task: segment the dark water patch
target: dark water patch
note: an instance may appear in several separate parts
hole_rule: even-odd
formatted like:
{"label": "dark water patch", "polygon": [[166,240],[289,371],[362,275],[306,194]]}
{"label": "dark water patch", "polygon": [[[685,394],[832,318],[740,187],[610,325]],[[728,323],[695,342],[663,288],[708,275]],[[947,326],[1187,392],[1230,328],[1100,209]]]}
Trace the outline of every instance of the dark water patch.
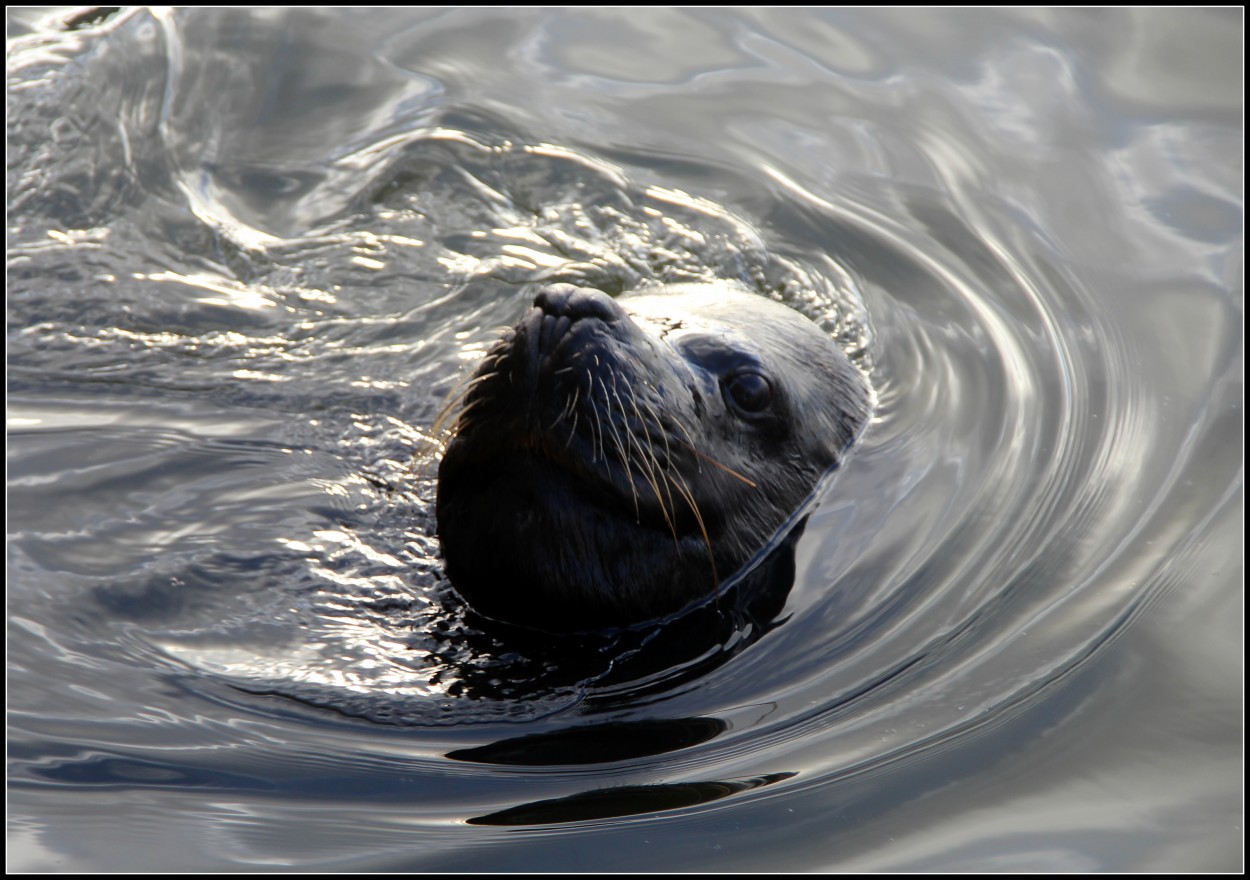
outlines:
{"label": "dark water patch", "polygon": [[645,814],[706,804],[746,791],[787,779],[795,774],[780,773],[752,779],[646,786],[632,786],[589,792],[558,800],[534,802],[486,816],[470,818],[467,823],[474,825],[548,825]]}
{"label": "dark water patch", "polygon": [[536,766],[570,764],[591,764],[625,760],[679,750],[708,741],[724,731],[727,725],[715,719],[692,718],[684,719],[645,720],[601,725],[591,725],[539,735],[524,736],[470,749],[458,750],[448,753],[447,758],[475,763]]}

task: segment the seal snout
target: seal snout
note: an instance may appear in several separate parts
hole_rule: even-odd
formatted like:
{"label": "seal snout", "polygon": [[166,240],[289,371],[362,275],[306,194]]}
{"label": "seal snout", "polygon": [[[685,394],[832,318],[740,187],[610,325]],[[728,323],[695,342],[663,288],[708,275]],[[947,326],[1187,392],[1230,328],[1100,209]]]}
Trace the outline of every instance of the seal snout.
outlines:
{"label": "seal snout", "polygon": [[516,343],[521,346],[527,358],[527,385],[539,382],[552,383],[552,390],[561,391],[565,383],[551,379],[567,368],[582,361],[596,364],[612,359],[608,352],[609,339],[628,332],[632,326],[628,313],[610,296],[600,291],[562,283],[548,286],[535,297],[533,307],[520,326]]}
{"label": "seal snout", "polygon": [[535,297],[534,306],[542,310],[544,314],[567,319],[572,322],[589,318],[597,319],[609,323],[613,323],[626,316],[626,312],[612,297],[598,290],[577,287],[567,284],[557,284],[544,289]]}

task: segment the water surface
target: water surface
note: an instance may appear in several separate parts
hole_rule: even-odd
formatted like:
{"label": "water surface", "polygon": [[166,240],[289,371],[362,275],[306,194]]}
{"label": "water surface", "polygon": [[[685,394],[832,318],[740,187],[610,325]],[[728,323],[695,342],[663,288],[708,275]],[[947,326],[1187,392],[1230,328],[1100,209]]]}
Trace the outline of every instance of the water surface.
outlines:
{"label": "water surface", "polygon": [[[1240,11],[494,10],[216,10],[72,16],[15,11],[9,25],[9,867],[21,870],[387,869],[392,870],[1235,870],[1241,865],[1242,112]],[[649,662],[666,633],[591,644],[577,662],[482,631],[443,578],[430,513],[438,442],[429,429],[448,391],[545,282],[576,281],[615,293],[659,282],[724,279],[793,305],[823,325],[872,379],[879,407],[855,455],[822,485],[793,544],[796,573],[782,611],[765,627],[732,620],[671,665]]]}

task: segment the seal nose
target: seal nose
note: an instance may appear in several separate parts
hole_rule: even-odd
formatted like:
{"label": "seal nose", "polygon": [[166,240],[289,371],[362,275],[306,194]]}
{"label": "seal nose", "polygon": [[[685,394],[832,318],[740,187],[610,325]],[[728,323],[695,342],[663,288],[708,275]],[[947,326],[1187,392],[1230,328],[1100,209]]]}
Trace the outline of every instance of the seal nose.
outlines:
{"label": "seal nose", "polygon": [[573,322],[586,318],[596,318],[605,322],[614,322],[625,314],[624,310],[613,298],[602,292],[591,288],[583,288],[568,284],[555,284],[543,290],[535,297],[534,305],[547,315],[566,318]]}

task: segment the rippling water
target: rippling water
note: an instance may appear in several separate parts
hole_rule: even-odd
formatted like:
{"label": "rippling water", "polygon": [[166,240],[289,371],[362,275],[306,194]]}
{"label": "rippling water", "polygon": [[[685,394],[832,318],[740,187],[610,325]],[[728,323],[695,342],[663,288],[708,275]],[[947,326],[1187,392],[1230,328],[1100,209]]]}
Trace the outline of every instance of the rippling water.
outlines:
{"label": "rippling water", "polygon": [[[9,867],[18,869],[809,870],[1235,869],[1240,866],[1242,252],[1241,11],[1222,11],[226,10],[11,15],[9,33]],[[797,571],[783,611],[766,627],[730,620],[680,657],[658,651],[672,631],[613,636],[570,655],[480,632],[442,576],[432,528],[433,420],[448,391],[543,283],[565,279],[617,292],[661,281],[735,279],[820,321],[873,380],[879,408],[856,453],[823,485],[791,543]]]}

